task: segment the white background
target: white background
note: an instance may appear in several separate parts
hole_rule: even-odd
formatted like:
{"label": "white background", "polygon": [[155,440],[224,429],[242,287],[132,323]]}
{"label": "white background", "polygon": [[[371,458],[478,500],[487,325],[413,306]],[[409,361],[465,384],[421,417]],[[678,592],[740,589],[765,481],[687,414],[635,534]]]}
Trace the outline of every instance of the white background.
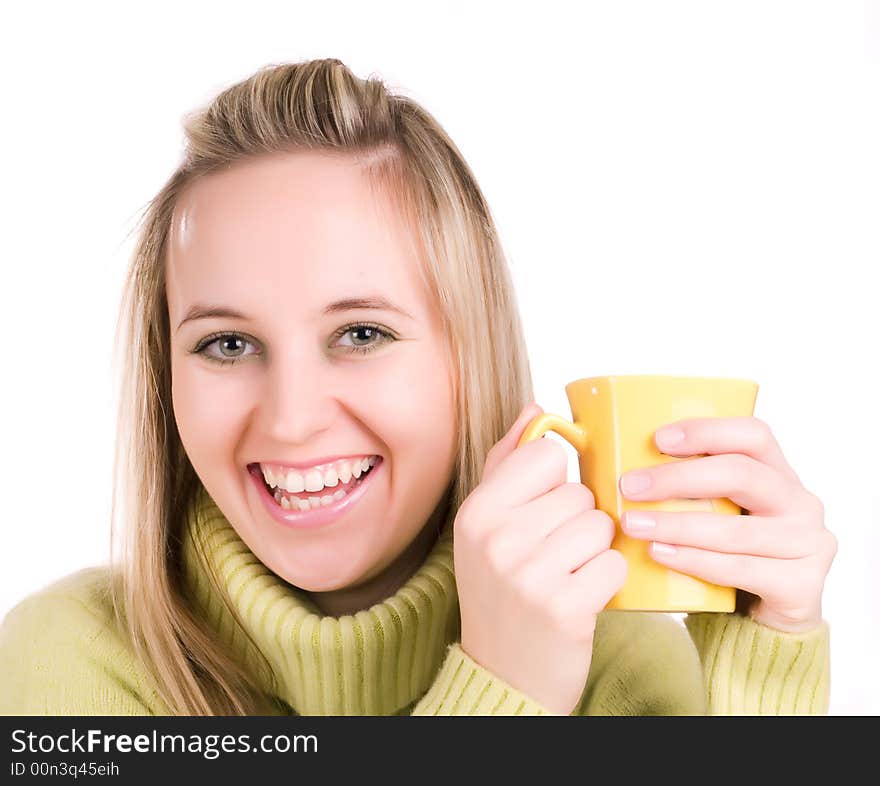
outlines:
{"label": "white background", "polygon": [[181,115],[265,64],[317,57],[339,57],[362,78],[374,73],[423,104],[446,128],[474,170],[498,223],[523,314],[538,401],[546,410],[570,415],[563,385],[585,375],[650,373],[750,378],[761,383],[754,415],[766,420],[805,486],[821,498],[840,547],[826,584],[823,609],[832,629],[832,714],[878,714],[880,495],[878,480],[878,265],[880,261],[880,10],[875,2],[727,2],[483,3],[338,2],[317,4],[250,1],[246,3],[31,3],[5,12],[0,51],[4,85],[2,101],[2,329],[11,346],[2,372],[4,540],[0,555],[0,615],[26,595],[73,571],[107,561],[114,404],[111,352],[114,322],[137,215],[178,163],[182,148]]}

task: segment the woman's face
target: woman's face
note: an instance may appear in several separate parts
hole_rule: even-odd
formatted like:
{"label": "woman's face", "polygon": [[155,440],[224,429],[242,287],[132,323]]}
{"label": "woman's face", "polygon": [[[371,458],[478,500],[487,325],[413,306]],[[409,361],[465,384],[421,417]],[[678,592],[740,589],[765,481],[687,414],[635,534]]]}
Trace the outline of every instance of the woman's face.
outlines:
{"label": "woman's face", "polygon": [[[422,285],[413,237],[392,206],[373,192],[354,159],[297,153],[241,163],[202,179],[187,191],[175,210],[167,261],[167,291],[171,337],[173,411],[183,445],[201,481],[245,543],[274,572],[297,587],[316,593],[369,585],[380,590],[368,604],[392,593],[414,570],[416,539],[443,498],[455,464],[456,416],[439,315]],[[311,466],[325,457],[352,457],[378,455],[383,462],[358,502],[329,524],[308,530],[282,526],[268,513],[248,470],[255,462]],[[327,310],[339,301],[380,296],[410,316],[385,308]],[[241,314],[184,320],[196,304],[222,307]],[[218,333],[229,334],[206,343],[200,355],[192,352],[204,339]],[[349,327],[361,323],[378,326],[389,338],[374,330]]]}

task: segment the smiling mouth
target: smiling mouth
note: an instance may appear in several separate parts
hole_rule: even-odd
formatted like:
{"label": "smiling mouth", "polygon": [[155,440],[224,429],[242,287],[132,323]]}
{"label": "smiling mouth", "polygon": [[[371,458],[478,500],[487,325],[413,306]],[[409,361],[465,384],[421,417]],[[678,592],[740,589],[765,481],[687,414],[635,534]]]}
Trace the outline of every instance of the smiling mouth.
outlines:
{"label": "smiling mouth", "polygon": [[359,486],[382,461],[381,457],[357,478],[352,477],[348,483],[339,483],[335,486],[326,486],[320,491],[290,492],[279,487],[272,487],[266,481],[258,467],[256,471],[260,473],[261,479],[270,497],[283,509],[303,512],[329,506],[344,499],[349,493]]}

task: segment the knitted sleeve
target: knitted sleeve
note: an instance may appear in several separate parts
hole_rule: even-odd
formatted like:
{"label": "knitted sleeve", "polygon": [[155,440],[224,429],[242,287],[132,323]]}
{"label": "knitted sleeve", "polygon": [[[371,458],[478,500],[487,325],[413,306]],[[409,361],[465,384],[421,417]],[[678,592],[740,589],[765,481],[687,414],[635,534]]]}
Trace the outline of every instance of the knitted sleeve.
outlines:
{"label": "knitted sleeve", "polygon": [[457,642],[449,646],[446,657],[433,684],[411,712],[414,716],[452,715],[496,715],[501,716],[520,715],[525,716],[558,715],[517,690],[472,659]]}
{"label": "knitted sleeve", "polygon": [[786,633],[761,624],[741,614],[708,613],[688,614],[685,624],[695,643],[701,660],[709,714],[718,715],[827,715],[830,694],[829,624],[824,621],[817,629],[803,634]]}
{"label": "knitted sleeve", "polygon": [[0,715],[143,715],[164,714],[146,698],[149,693],[131,656],[101,617],[75,597],[55,594],[38,593],[25,599],[8,612],[0,626]]}
{"label": "knitted sleeve", "polygon": [[[701,715],[705,713],[705,701],[699,660],[694,644],[683,625],[667,615],[656,613],[628,612],[603,612],[598,615],[589,674],[580,701],[570,715]],[[450,646],[445,660],[433,684],[413,710],[412,715],[559,715],[517,690],[470,658],[457,643]]]}

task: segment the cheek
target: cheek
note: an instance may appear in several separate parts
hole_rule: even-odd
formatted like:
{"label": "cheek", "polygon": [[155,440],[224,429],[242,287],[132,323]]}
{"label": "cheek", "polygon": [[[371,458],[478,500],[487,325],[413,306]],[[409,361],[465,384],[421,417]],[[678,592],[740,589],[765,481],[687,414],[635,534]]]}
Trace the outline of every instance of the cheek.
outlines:
{"label": "cheek", "polygon": [[[394,370],[386,368],[370,385],[373,415],[368,422],[374,423],[376,431],[393,453],[408,461],[425,461],[436,467],[445,465],[454,447],[452,443],[456,428],[456,414],[453,410],[453,392],[445,368],[439,363],[420,358],[415,363],[411,357]],[[396,469],[402,473],[408,469],[405,465]]]}
{"label": "cheek", "polygon": [[236,400],[235,395],[216,379],[206,379],[195,369],[184,367],[173,372],[172,389],[172,402],[176,424],[185,450],[197,471],[219,458],[230,450],[238,427],[235,418],[242,408],[230,407],[230,402]]}

